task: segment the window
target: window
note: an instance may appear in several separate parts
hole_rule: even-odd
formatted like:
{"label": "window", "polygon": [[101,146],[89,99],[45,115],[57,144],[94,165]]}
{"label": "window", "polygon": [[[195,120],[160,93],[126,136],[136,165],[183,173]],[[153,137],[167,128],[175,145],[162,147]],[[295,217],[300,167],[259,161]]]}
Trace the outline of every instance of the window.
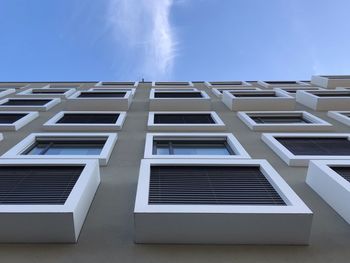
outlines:
{"label": "window", "polygon": [[280,87],[291,87],[295,86],[299,87],[306,86],[310,86],[310,84],[308,83],[303,82],[299,81],[258,81],[258,83],[262,86],[267,88]]}
{"label": "window", "polygon": [[350,110],[350,91],[340,90],[329,91],[325,90],[321,90],[317,91],[298,91],[296,95],[296,101],[306,106],[315,110],[325,111],[326,110]]}
{"label": "window", "polygon": [[330,130],[333,126],[329,123],[305,111],[255,111],[251,112],[238,112],[237,115],[251,130],[258,131],[317,131]]}
{"label": "window", "polygon": [[0,109],[5,110],[32,110],[45,111],[50,109],[61,102],[62,101],[58,98],[42,98],[38,99],[20,98],[5,98],[7,99],[0,100]]}
{"label": "window", "polygon": [[327,115],[332,118],[348,126],[350,126],[350,111],[329,111]]}
{"label": "window", "polygon": [[223,94],[222,100],[226,106],[228,106],[232,111],[247,110],[293,110],[295,106],[295,98],[285,93],[278,91],[268,91],[264,90],[252,91],[234,91],[224,91]]}
{"label": "window", "polygon": [[110,87],[98,86],[100,87],[91,88],[87,91],[100,92],[110,92],[108,91],[117,92],[131,92],[131,95],[134,96],[136,91],[136,88],[128,88],[114,87]]}
{"label": "window", "polygon": [[164,90],[160,91],[159,89],[152,89],[150,95],[150,110],[208,110],[211,108],[211,104],[210,97],[203,91],[170,91]]}
{"label": "window", "polygon": [[8,95],[16,92],[17,91],[13,88],[1,88],[1,85],[0,87],[0,98],[3,97],[7,96]]}
{"label": "window", "polygon": [[339,76],[334,75],[332,76],[328,75],[324,75],[322,76],[312,76],[311,84],[312,82],[312,84],[326,88],[346,87],[350,87],[350,76],[348,75],[337,75]]}
{"label": "window", "polygon": [[168,130],[173,131],[189,131],[204,130],[202,131],[211,130],[221,130],[225,128],[224,124],[218,115],[214,112],[200,112],[150,112],[148,122],[148,130],[160,130],[164,131]]}
{"label": "window", "polygon": [[183,82],[180,81],[176,82],[152,82],[152,87],[161,87],[168,88],[181,87],[193,87],[193,83],[191,82]]}
{"label": "window", "polygon": [[248,87],[252,85],[244,81],[212,81],[210,82],[205,82],[205,83],[208,87],[213,88],[218,87],[216,88],[223,87]]}
{"label": "window", "polygon": [[7,111],[5,112],[0,112],[0,130],[13,131],[19,130],[21,128],[39,116],[38,112],[17,112]]}
{"label": "window", "polygon": [[229,133],[148,133],[146,137],[145,154],[145,158],[220,158],[250,158],[249,154],[244,149],[235,137]]}
{"label": "window", "polygon": [[75,92],[75,89],[73,88],[35,88],[31,89],[28,89],[18,93],[17,96],[21,95],[24,96],[30,96],[34,97],[41,96],[45,96],[56,97],[65,98],[69,96]]}
{"label": "window", "polygon": [[233,86],[231,87],[227,87],[213,88],[211,89],[214,94],[215,95],[220,98],[222,98],[224,90],[225,91],[241,91],[252,90],[252,91],[256,90],[260,90],[262,89],[250,86],[242,86],[244,87],[237,86]]}
{"label": "window", "polygon": [[[312,213],[277,173],[268,162],[261,160],[219,160],[209,159],[205,161],[192,159],[164,160],[148,159],[141,162],[134,213],[135,233],[135,243],[164,243],[263,244],[307,244],[311,227]],[[259,229],[255,228],[257,222],[259,222]],[[180,221],[181,227],[178,227]]]}
{"label": "window", "polygon": [[323,88],[315,87],[309,86],[311,87],[296,87],[280,88],[274,88],[274,90],[283,92],[294,97],[296,96],[297,91],[302,90],[307,91],[324,90]]}
{"label": "window", "polygon": [[101,105],[103,105],[103,110],[110,111],[117,111],[121,110],[123,111],[128,110],[130,105],[132,101],[132,95],[131,91],[121,91],[117,92],[113,91],[108,91],[110,92],[105,91],[101,92],[97,91],[77,91],[67,99],[65,106],[66,105],[65,109],[69,110],[86,111],[93,111],[101,108]]}
{"label": "window", "polygon": [[[52,89],[50,88],[55,89],[77,89],[81,87],[81,84],[79,83],[52,83],[50,84],[49,84],[43,87],[43,89]],[[92,83],[86,83],[89,84],[94,84]]]}
{"label": "window", "polygon": [[345,220],[350,224],[350,212],[349,205],[348,201],[350,197],[350,161],[346,160],[316,160],[314,161],[310,161],[310,163],[307,174],[306,183]]}
{"label": "window", "polygon": [[264,133],[262,137],[263,141],[290,166],[307,166],[310,160],[335,159],[350,159],[350,134],[342,133],[269,133]]}
{"label": "window", "polygon": [[87,159],[91,158],[95,159],[99,159],[101,165],[106,165],[110,156],[117,139],[117,135],[114,133],[33,133],[27,137],[3,155],[2,157],[9,158],[40,159],[44,154],[46,158],[83,158]]}
{"label": "window", "polygon": [[138,82],[120,82],[106,81],[102,81],[104,82],[100,82],[94,86],[98,86],[113,87],[129,87],[131,88],[136,87],[138,86]]}
{"label": "window", "polygon": [[94,196],[100,182],[99,168],[97,160],[70,160],[64,159],[59,160],[55,159],[51,160],[32,160],[0,159],[0,180],[1,184],[0,201],[0,219],[2,223],[2,227],[0,231],[0,240],[7,243],[18,242],[22,243],[53,242],[65,242],[72,243],[76,242]]}

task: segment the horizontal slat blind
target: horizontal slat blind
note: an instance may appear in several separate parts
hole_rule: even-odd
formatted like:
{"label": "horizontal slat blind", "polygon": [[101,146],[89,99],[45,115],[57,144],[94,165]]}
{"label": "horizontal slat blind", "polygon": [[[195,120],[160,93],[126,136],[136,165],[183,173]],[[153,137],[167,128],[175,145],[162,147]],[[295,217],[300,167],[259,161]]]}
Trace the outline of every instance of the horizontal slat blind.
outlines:
{"label": "horizontal slat blind", "polygon": [[238,205],[285,205],[285,203],[262,173],[258,167],[230,166],[229,167],[223,166],[152,166],[150,180],[149,204],[195,204]]}
{"label": "horizontal slat blind", "polygon": [[80,175],[84,167],[80,166],[64,166],[60,167],[40,166],[22,166],[16,167],[0,166],[0,204],[42,204],[64,204]]}

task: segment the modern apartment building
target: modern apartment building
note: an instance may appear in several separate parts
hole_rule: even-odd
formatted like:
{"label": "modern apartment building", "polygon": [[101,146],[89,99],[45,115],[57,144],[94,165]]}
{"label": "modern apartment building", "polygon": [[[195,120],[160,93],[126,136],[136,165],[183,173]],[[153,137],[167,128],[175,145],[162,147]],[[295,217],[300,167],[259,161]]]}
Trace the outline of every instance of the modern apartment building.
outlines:
{"label": "modern apartment building", "polygon": [[0,82],[0,254],[1,262],[252,262],[347,262],[349,257],[350,228],[350,76],[314,76],[308,81],[237,81],[157,82]]}

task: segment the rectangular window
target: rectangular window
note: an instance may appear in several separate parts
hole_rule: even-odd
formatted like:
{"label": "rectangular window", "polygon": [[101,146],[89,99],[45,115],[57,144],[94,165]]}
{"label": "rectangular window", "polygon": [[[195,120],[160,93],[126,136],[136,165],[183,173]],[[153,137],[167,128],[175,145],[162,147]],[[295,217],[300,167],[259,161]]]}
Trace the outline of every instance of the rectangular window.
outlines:
{"label": "rectangular window", "polygon": [[320,90],[316,91],[298,91],[296,94],[296,101],[314,110],[324,111],[333,110],[350,110],[350,91],[340,90],[329,91],[327,90]]}
{"label": "rectangular window", "polygon": [[310,162],[307,173],[306,182],[320,197],[342,217],[346,222],[350,224],[350,211],[349,207],[350,191],[350,160],[314,160]]}
{"label": "rectangular window", "polygon": [[224,91],[223,93],[222,100],[226,106],[230,109],[234,111],[247,110],[269,110],[273,109],[278,110],[294,110],[295,106],[295,98],[288,94],[284,92],[280,91],[256,90],[242,91],[234,91]]}
{"label": "rectangular window", "polygon": [[97,160],[75,159],[30,159],[26,160],[22,159],[8,159],[0,158],[0,219],[2,226],[0,230],[0,242],[9,243],[76,243],[90,206],[100,182],[100,174]]}
{"label": "rectangular window", "polygon": [[154,115],[154,123],[157,124],[214,124],[215,122],[212,116],[212,114],[199,114],[201,113],[195,114],[185,114],[187,113],[181,114],[164,114],[158,113]]}
{"label": "rectangular window", "polygon": [[303,82],[299,81],[258,81],[258,83],[262,86],[267,87],[265,88],[282,87],[295,87],[310,86],[310,84],[308,83]]}
{"label": "rectangular window", "polygon": [[220,118],[215,112],[201,112],[195,111],[197,112],[150,112],[148,122],[148,130],[159,130],[182,131],[193,131],[220,130],[224,129],[225,125]]}
{"label": "rectangular window", "polygon": [[328,111],[327,115],[332,118],[348,126],[350,126],[350,111]]}
{"label": "rectangular window", "polygon": [[43,125],[46,130],[67,131],[101,131],[108,130],[112,131],[121,129],[125,121],[126,116],[126,112],[110,111],[61,111],[54,116],[50,119]]}
{"label": "rectangular window", "polygon": [[7,99],[9,100],[1,104],[1,106],[43,106],[51,101],[50,99]]}
{"label": "rectangular window", "polygon": [[81,92],[78,97],[79,98],[103,98],[116,97],[121,98],[125,97],[126,93],[127,92]]}
{"label": "rectangular window", "polygon": [[64,140],[46,139],[48,138],[42,139],[37,138],[33,145],[32,145],[26,150],[21,154],[26,155],[99,155],[106,142],[107,138],[103,139],[102,138],[98,140],[94,139],[83,139]]}
{"label": "rectangular window", "polygon": [[115,124],[119,116],[119,114],[86,114],[76,113],[78,114],[70,113],[65,113],[62,118],[61,118],[56,122],[58,123],[62,123],[77,124],[81,123],[88,124]]}
{"label": "rectangular window", "polygon": [[[141,161],[134,212],[135,237],[137,243],[180,243],[249,244],[289,244],[300,244],[308,242],[312,219],[312,213],[267,161],[263,160],[227,160],[213,159],[201,160],[189,158],[185,159],[145,159]],[[256,222],[259,222],[259,228],[257,236]]]}
{"label": "rectangular window", "polygon": [[257,131],[314,131],[319,131],[328,130],[332,129],[333,125],[305,111],[255,111],[243,112],[237,112],[238,117],[252,130]]}
{"label": "rectangular window", "polygon": [[62,158],[75,159],[98,159],[101,165],[106,165],[109,159],[117,139],[117,133],[32,133],[4,154],[2,157],[9,158],[34,159],[41,159],[44,155],[46,159]]}
{"label": "rectangular window", "polygon": [[340,155],[350,156],[350,142],[347,136],[342,137],[344,138],[321,138],[299,137],[295,138],[291,137],[286,138],[280,137],[276,137],[277,141],[285,147],[291,152],[296,155]]}
{"label": "rectangular window", "polygon": [[55,204],[57,205],[65,203],[80,175],[85,166],[71,166],[67,165],[62,167],[50,166],[0,166],[0,182],[1,186],[0,199],[0,205],[10,205],[19,204],[24,205],[37,204],[44,205]]}
{"label": "rectangular window", "polygon": [[149,204],[178,204],[215,205],[219,204],[224,205],[264,205],[285,206],[286,204],[270,183],[260,171],[260,167],[256,166],[246,167],[248,166],[203,166],[151,166],[150,181]]}
{"label": "rectangular window", "polygon": [[11,124],[19,120],[27,115],[28,114],[22,113],[23,114],[17,113],[0,113],[0,124]]}
{"label": "rectangular window", "polygon": [[71,89],[60,89],[52,88],[50,89],[32,89],[32,94],[63,94],[69,90]]}
{"label": "rectangular window", "polygon": [[325,160],[329,159],[350,160],[350,136],[346,133],[264,133],[262,136],[263,141],[290,166],[307,166],[310,160]]}
{"label": "rectangular window", "polygon": [[155,92],[154,95],[155,98],[201,98],[203,97],[201,92]]}
{"label": "rectangular window", "polygon": [[271,124],[282,123],[280,124],[288,123],[286,124],[297,123],[310,123],[310,121],[304,118],[302,117],[304,116],[291,116],[285,115],[287,116],[256,116],[250,117],[257,123],[262,123],[260,124],[266,123]]}
{"label": "rectangular window", "polygon": [[158,155],[232,155],[234,154],[232,150],[224,140],[220,141],[221,140],[213,141],[205,141],[207,140],[202,141],[198,140],[199,141],[193,141],[183,140],[185,141],[177,140],[154,140],[154,147],[153,154]]}
{"label": "rectangular window", "polygon": [[145,154],[144,158],[192,158],[246,158],[250,158],[249,154],[248,154],[236,138],[231,133],[147,133],[145,148]]}

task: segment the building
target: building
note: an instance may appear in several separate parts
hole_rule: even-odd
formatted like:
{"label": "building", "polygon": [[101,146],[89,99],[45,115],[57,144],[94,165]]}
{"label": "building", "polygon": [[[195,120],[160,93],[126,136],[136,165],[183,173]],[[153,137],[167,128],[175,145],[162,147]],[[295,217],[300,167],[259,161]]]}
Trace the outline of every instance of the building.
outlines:
{"label": "building", "polygon": [[350,237],[350,208],[347,201],[350,194],[350,76],[315,76],[309,81],[225,81],[191,82],[0,82],[0,242],[2,262],[60,262],[81,261],[90,262],[119,260],[125,262],[200,262],[227,261],[236,258],[240,261],[281,262],[281,257],[287,261],[314,262],[333,261],[346,262]]}

